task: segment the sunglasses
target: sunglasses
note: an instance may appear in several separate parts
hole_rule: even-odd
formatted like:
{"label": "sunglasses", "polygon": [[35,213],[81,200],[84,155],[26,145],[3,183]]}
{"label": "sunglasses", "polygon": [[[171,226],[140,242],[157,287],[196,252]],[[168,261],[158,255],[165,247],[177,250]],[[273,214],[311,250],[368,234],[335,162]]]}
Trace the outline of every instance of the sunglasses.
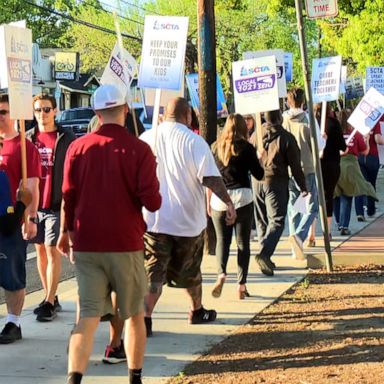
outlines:
{"label": "sunglasses", "polygon": [[48,113],[55,108],[51,107],[44,107],[42,108],[35,108],[34,111],[38,113],[41,113],[43,111],[44,113]]}
{"label": "sunglasses", "polygon": [[9,113],[9,110],[0,110],[0,115],[3,115],[4,116]]}

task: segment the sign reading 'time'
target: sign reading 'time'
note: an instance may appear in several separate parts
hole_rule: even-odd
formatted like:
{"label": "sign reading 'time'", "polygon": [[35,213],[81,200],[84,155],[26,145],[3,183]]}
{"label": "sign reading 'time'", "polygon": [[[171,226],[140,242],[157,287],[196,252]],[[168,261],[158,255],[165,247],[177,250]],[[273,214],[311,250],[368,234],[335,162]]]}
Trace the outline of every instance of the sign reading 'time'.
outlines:
{"label": "sign reading 'time'", "polygon": [[318,18],[333,17],[337,16],[338,12],[337,0],[306,0],[306,6],[307,14],[308,18]]}

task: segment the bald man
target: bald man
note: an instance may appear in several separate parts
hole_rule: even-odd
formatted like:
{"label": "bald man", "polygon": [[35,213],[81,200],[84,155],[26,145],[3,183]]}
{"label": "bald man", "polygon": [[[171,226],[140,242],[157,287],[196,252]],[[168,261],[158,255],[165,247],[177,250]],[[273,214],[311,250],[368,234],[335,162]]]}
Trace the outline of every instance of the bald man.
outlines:
{"label": "bald man", "polygon": [[147,225],[147,231],[145,235],[145,250],[146,268],[149,285],[149,292],[145,298],[145,320],[148,336],[152,336],[152,315],[154,308],[162,293],[162,286],[166,284],[171,287],[184,288],[190,300],[191,309],[189,315],[189,324],[199,324],[215,321],[217,314],[215,310],[207,310],[202,305],[202,281],[201,266],[203,251],[203,232],[207,224],[204,187],[211,189],[227,206],[226,222],[231,225],[236,219],[235,210],[216,165],[208,144],[199,136],[189,129],[192,117],[191,108],[185,98],[177,98],[170,101],[166,108],[165,121],[157,127],[157,135],[154,128],[142,134],[141,139],[149,144],[156,155],[158,164],[157,173],[160,183],[160,192],[163,198],[161,209],[153,213],[144,209],[144,219]]}

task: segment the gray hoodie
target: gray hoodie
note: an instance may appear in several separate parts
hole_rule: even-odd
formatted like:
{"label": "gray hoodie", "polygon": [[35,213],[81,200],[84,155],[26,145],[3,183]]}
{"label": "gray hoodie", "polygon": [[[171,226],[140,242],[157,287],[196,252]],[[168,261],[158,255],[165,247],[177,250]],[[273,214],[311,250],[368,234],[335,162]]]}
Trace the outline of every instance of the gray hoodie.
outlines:
{"label": "gray hoodie", "polygon": [[311,132],[309,126],[308,117],[306,113],[301,109],[291,109],[284,113],[283,127],[294,135],[300,149],[301,163],[302,168],[305,175],[316,173],[313,162],[311,142]]}

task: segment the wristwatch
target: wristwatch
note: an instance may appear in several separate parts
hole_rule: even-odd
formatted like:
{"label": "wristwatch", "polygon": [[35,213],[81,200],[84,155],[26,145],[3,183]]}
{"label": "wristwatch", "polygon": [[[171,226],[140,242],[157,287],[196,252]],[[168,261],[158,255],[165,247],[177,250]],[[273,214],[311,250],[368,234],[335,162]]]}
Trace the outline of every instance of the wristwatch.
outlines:
{"label": "wristwatch", "polygon": [[35,224],[38,224],[39,222],[39,221],[38,217],[29,217],[29,221]]}

